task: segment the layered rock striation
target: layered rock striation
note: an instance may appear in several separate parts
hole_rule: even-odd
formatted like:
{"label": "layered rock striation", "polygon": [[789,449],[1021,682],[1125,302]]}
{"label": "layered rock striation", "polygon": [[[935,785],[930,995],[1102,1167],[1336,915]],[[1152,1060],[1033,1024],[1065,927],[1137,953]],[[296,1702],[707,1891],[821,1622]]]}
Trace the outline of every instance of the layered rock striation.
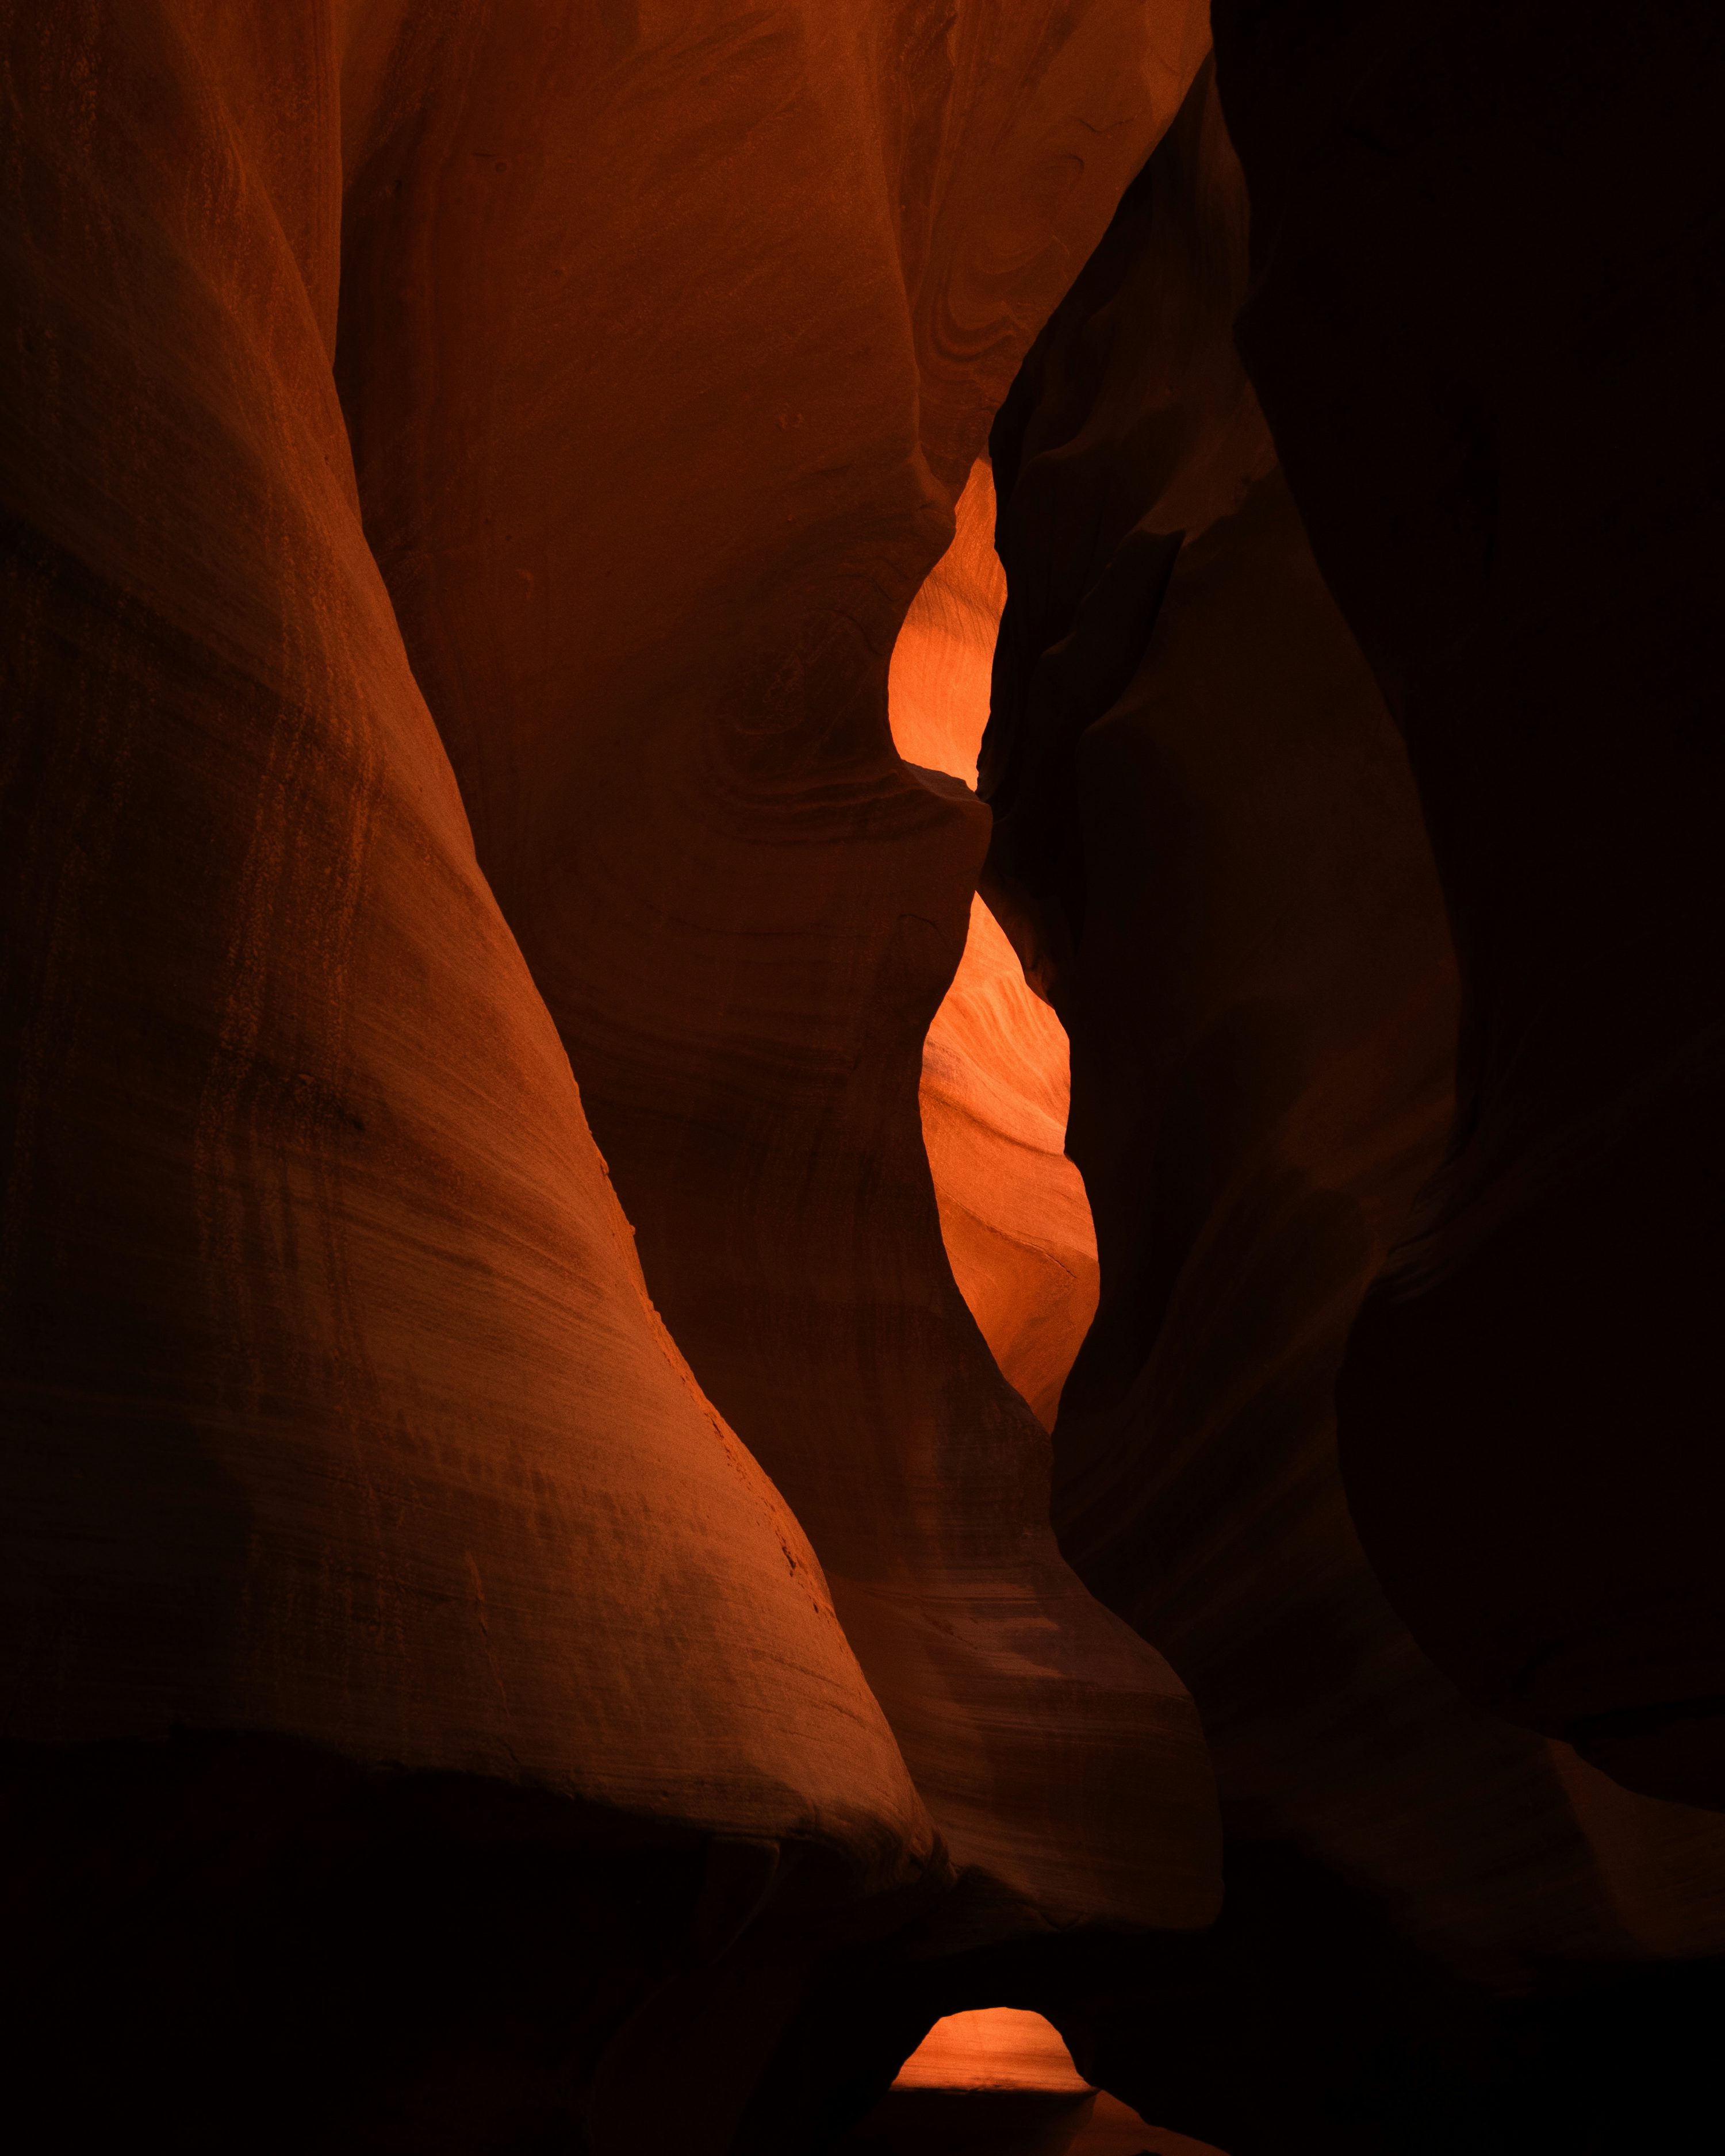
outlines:
{"label": "layered rock striation", "polygon": [[1211,1790],[1195,1717],[1178,1681],[1064,1566],[1047,1526],[1046,1438],[990,1358],[947,1268],[916,1105],[922,1042],[960,957],[988,820],[957,786],[907,770],[887,728],[888,660],[908,603],[952,535],[952,510],[1021,353],[1176,105],[1202,49],[1203,23],[1180,10],[1090,5],[1045,26],[984,8],[845,11],[803,4],[641,18],[638,35],[471,28],[348,186],[337,373],[368,534],[462,789],[482,864],[567,1047],[660,1306],[703,1387],[784,1493],[819,1553],[845,1629],[954,1860],[1035,1921],[1201,1924],[1215,1907]]}
{"label": "layered rock striation", "polygon": [[[474,2148],[547,2134],[632,2148],[726,2144],[827,1963],[911,1927],[922,1954],[1070,1923],[1191,1928],[1216,1903],[1214,1800],[1192,1703],[1164,1662],[1078,1584],[1048,1529],[1046,1435],[994,1363],[947,1270],[916,1103],[922,1039],[959,957],[987,819],[891,748],[887,656],[1021,352],[1175,106],[1203,48],[1199,13],[1098,1],[1044,24],[974,6],[405,8],[393,3],[55,10],[0,9],[7,170],[5,907],[7,1663],[21,2027],[68,2141],[171,2107],[189,2145]],[[862,2061],[884,2080],[920,2033],[893,2025]],[[763,2135],[797,2146],[819,2077]],[[73,2070],[95,2030],[107,2071]]]}
{"label": "layered rock striation", "polygon": [[1152,2116],[1233,2152],[1567,2148],[1689,2131],[1725,1961],[1716,1389],[1718,967],[1717,161],[1708,152],[1725,44],[1697,11],[1224,1],[1155,0],[774,0],[0,3],[1,1091],[8,1147],[0,1260],[8,1989],[19,2103],[72,2147],[167,2118],[186,2148],[807,2153],[860,2120],[939,2018],[975,2007],[1050,2015],[1071,2047],[1097,2148]]}

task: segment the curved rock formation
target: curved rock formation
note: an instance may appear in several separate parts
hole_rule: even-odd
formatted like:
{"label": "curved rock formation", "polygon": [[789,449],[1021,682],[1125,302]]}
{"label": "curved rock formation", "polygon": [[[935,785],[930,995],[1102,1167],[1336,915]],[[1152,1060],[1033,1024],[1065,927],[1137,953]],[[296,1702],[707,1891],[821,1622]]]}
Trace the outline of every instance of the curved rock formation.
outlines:
{"label": "curved rock formation", "polygon": [[994,548],[995,496],[990,465],[981,457],[973,465],[955,505],[953,537],[914,595],[894,644],[889,673],[890,721],[895,747],[907,762],[958,778],[974,792],[981,738],[988,721],[993,654],[1007,591],[1004,573]]}
{"label": "curved rock formation", "polygon": [[[981,900],[973,900],[963,954],[922,1046],[921,1114],[945,1247],[954,1278],[999,1368],[1046,1428],[1052,1425],[1061,1387],[1096,1308],[1097,1273],[1095,1239],[1081,1175],[1063,1152],[1070,1086],[1066,1038],[1051,1009],[1029,992],[1010,945]],[[955,538],[915,597],[894,645],[889,683],[893,742],[906,762],[957,777],[974,790],[977,753],[988,716],[991,663],[1006,586],[993,546],[994,495],[988,466],[979,459],[957,506]]]}
{"label": "curved rock formation", "polygon": [[1711,144],[1725,76],[1725,37],[1706,10],[1651,9],[1625,42],[1616,13],[1550,3],[1309,9],[1239,0],[1217,6],[1219,80],[1251,186],[1255,281],[1240,336],[1323,568],[1405,734],[1459,954],[1463,991],[1457,1113],[1441,1175],[1355,1328],[1340,1395],[1349,1502],[1385,1589],[1429,1653],[1483,1707],[1575,1744],[1632,1789],[1725,1807],[1725,1477],[1717,1347],[1725,1094],[1718,635],[1725,320],[1716,269],[1725,177]]}
{"label": "curved rock formation", "polygon": [[[1483,2105],[1516,2148],[1559,2147],[1602,2122],[1640,2131],[1648,2082],[1663,2078],[1661,2118],[1697,2097],[1694,2037],[1717,1988],[1718,1964],[1643,1974],[1654,1957],[1687,1963],[1725,1949],[1725,1839],[1707,1815],[1625,1797],[1574,1757],[1466,1704],[1403,1628],[1356,1540],[1337,1468],[1332,1391],[1353,1317],[1444,1143],[1455,1000],[1445,922],[1406,758],[1369,670],[1322,581],[1229,331],[1247,280],[1245,194],[1211,84],[1203,80],[1029,359],[992,437],[1009,588],[981,783],[997,819],[984,887],[1063,1017],[1073,1043],[1070,1146],[1091,1196],[1102,1272],[1100,1310],[1065,1392],[1055,1434],[1055,1508],[1063,1547],[1095,1589],[1168,1653],[1195,1694],[1215,1761],[1228,1837],[1224,1916],[1195,1952],[1153,1951],[1046,2003],[1087,2074],[1153,2116],[1234,2150],[1413,2147],[1429,2119],[1472,2136]],[[1635,2066],[1621,2083],[1596,2037],[1615,2021]]]}
{"label": "curved rock formation", "polygon": [[[54,12],[22,0],[0,13],[8,131],[9,734],[5,772],[11,1160],[6,1235],[13,1787],[28,1826],[32,2025],[116,2028],[116,1995],[142,2000],[105,2081],[39,2053],[85,2128],[184,2082],[193,2138],[292,2078],[254,2144],[457,2147],[547,2131],[638,2148],[724,2143],[820,1958],[916,1919],[923,1951],[1076,1922],[1189,1928],[1215,1907],[1214,1795],[1191,1703],[1163,1662],[1078,1585],[1051,1539],[1045,1433],[994,1368],[947,1269],[916,1104],[921,1042],[958,955],[986,819],[892,752],[886,660],[1001,390],[1196,64],[1201,14],[1097,0],[1048,23],[917,5],[407,10],[393,3]],[[706,1394],[658,1320],[570,1073],[571,1054],[665,1307]],[[451,1972],[498,1965],[498,2002],[472,2010]]]}
{"label": "curved rock formation", "polygon": [[[6,218],[8,735],[3,807],[9,1171],[5,1229],[7,1679],[12,1783],[49,1901],[28,1974],[35,2001],[150,1969],[204,1889],[238,1906],[357,1804],[388,1822],[424,1787],[545,1792],[555,1804],[492,1802],[495,1840],[549,1836],[536,1968],[554,1951],[560,1879],[630,1876],[651,1921],[589,2012],[603,2034],[690,1922],[761,1897],[778,1841],[824,1854],[829,1901],[940,1878],[945,1860],[793,1513],[697,1388],[654,1311],[557,1034],[474,858],[465,815],[364,538],[331,370],[341,116],[331,90],[328,15],[260,10],[218,31],[202,10],[165,4],[78,18],[12,8],[2,25],[9,170],[29,174]],[[100,1786],[111,1793],[97,1844],[143,1871],[105,1902],[105,1856],[72,1874],[52,1857]],[[146,2004],[136,2069],[188,2072]],[[193,2015],[223,2015],[198,1945],[182,1943]],[[755,1851],[731,1887],[700,1854],[714,1834]],[[391,1968],[388,1938],[336,1908],[330,1926]],[[269,1972],[247,1958],[240,2013],[267,2023]]]}
{"label": "curved rock formation", "polygon": [[1040,2015],[1009,2008],[976,2010],[941,2019],[902,2067],[881,2104],[841,2143],[841,2156],[865,2156],[865,2152],[895,2152],[902,2156],[968,2148],[1010,2151],[1013,2156],[1060,2156],[1082,2132],[1094,2109],[1095,2092],[1077,2072],[1057,2031]]}
{"label": "curved rock formation", "polygon": [[[159,2117],[187,2150],[809,2156],[863,2118],[938,2018],[974,2005],[1047,2014],[1099,2097],[1076,2150],[1134,2156],[1126,2101],[1239,2156],[1570,2151],[1692,2134],[1725,1991],[1725,1825],[1718,1805],[1717,1096],[1717,397],[1719,33],[1700,10],[1219,0],[1217,83],[1198,0],[1,0],[0,1090],[6,1976],[15,2107],[52,2146],[105,2145]],[[982,662],[999,600],[982,468],[989,423],[1008,603],[976,798]]]}
{"label": "curved rock formation", "polygon": [[906,2061],[885,2098],[839,2145],[838,2156],[864,2156],[865,2151],[988,2150],[997,2156],[1217,2156],[1205,2144],[1147,2124],[1132,2108],[1083,2080],[1057,2030],[1040,2014],[1016,2008],[992,2008],[943,2016]]}
{"label": "curved rock formation", "polygon": [[934,1180],[943,1242],[954,1278],[999,1368],[1045,1426],[1052,1427],[1064,1382],[1096,1309],[1098,1277],[1094,1231],[1081,1175],[1063,1152],[1070,1091],[1066,1040],[1053,1013],[1028,990],[1014,952],[984,904],[977,899],[957,973],[930,1028],[922,1055],[921,1097],[923,1137]]}
{"label": "curved rock formation", "polygon": [[[248,153],[249,126],[310,55],[259,28],[255,73],[167,37],[171,9],[146,31],[112,23],[44,59],[13,42],[7,88],[36,184],[8,248],[16,339],[9,401],[30,444],[10,465],[13,713],[7,807],[13,1163],[8,1212],[12,1509],[13,1733],[61,1740],[247,1725],[423,1768],[503,1772],[621,1806],[769,1834],[814,1831],[891,1871],[930,1853],[928,1827],[839,1630],[816,1562],[788,1507],[698,1390],[654,1312],[557,1037],[475,862],[464,814],[362,536],[316,295],[334,287],[333,234],[302,265],[289,238],[311,228],[336,136],[305,136],[290,167]],[[187,201],[167,145],[201,166],[208,197]],[[117,441],[99,430],[115,407],[141,415]]]}
{"label": "curved rock formation", "polygon": [[888,658],[906,607],[952,535],[951,507],[1022,350],[1178,101],[1204,36],[1187,10],[1091,4],[1047,23],[988,8],[834,10],[790,0],[765,11],[718,5],[576,33],[558,8],[502,33],[475,17],[356,172],[347,197],[339,378],[368,533],[472,818],[478,854],[565,1041],[659,1304],[706,1390],[783,1489],[821,1557],[845,1629],[952,1854],[1037,1924],[1092,1919],[1190,1927],[1214,1911],[1213,1799],[1195,1717],[1177,1679],[1066,1571],[1047,1525],[1046,1439],[993,1367],[947,1268],[916,1105],[921,1045],[957,961],[987,820],[946,782],[922,783],[893,754],[886,720]]}

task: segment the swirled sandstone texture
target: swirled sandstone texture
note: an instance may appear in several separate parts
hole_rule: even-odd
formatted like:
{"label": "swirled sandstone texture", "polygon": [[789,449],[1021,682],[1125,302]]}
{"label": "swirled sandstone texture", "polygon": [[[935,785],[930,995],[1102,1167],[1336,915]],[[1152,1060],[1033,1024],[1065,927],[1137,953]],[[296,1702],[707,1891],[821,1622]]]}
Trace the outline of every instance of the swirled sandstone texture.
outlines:
{"label": "swirled sandstone texture", "polygon": [[[956,1281],[999,1368],[1046,1428],[1052,1425],[1061,1387],[1096,1308],[1097,1273],[1095,1237],[1081,1175],[1063,1152],[1070,1095],[1068,1043],[1052,1009],[1029,991],[1013,948],[981,899],[973,900],[964,952],[923,1045],[920,1098],[922,1125],[947,1255]],[[976,784],[977,754],[988,714],[992,658],[1006,585],[993,547],[994,495],[986,459],[978,461],[957,506],[954,539],[917,593],[894,644],[889,683],[893,742],[906,762]]]}
{"label": "swirled sandstone texture", "polygon": [[[379,1973],[376,2027],[397,2034],[390,1985],[421,1983],[378,1912],[402,1833],[449,1892],[408,1928],[459,1939],[472,1843],[541,1845],[539,1900],[501,1959],[527,1955],[554,2020],[573,1985],[597,2045],[699,1908],[739,1900],[703,1855],[712,1835],[819,1853],[835,1903],[941,1873],[937,1840],[792,1511],[696,1384],[653,1308],[555,1029],[475,859],[466,816],[366,541],[333,376],[343,88],[339,15],[320,8],[223,10],[146,0],[121,10],[0,9],[0,109],[4,119],[6,733],[0,872],[5,880],[5,1665],[12,1791],[32,1830],[13,1839],[49,1900],[13,1962],[36,2002],[110,1984],[123,2013],[87,2004],[103,2053],[141,2025],[136,2071],[182,2076],[188,2133],[234,2051],[256,2073],[270,2012],[313,2017],[259,1962],[303,1966],[339,2028],[350,1953]],[[446,2102],[458,2133],[471,2050],[532,2041],[413,1993],[448,2044]],[[329,2135],[371,2147],[367,2079],[393,2071],[382,2032]],[[318,1849],[371,1836],[378,1871],[344,1899]],[[301,1864],[300,1916],[272,1933],[266,1883]],[[583,1920],[603,1946],[579,1977],[560,1943]],[[107,2076],[79,2074],[53,2101],[98,2102]],[[308,1950],[293,1928],[321,1906],[329,1938]]]}
{"label": "swirled sandstone texture", "polygon": [[1725,177],[1716,149],[1725,32],[1713,11],[1661,5],[1635,14],[1550,4],[1361,7],[1329,16],[1261,0],[1217,9],[1220,83],[1251,186],[1254,285],[1240,335],[1321,563],[1408,741],[1463,979],[1456,1112],[1441,1173],[1359,1318],[1338,1395],[1348,1501],[1375,1569],[1417,1638],[1474,1701],[1574,1746],[1631,1789],[1725,1807],[1725,1451],[1720,1447],[1720,1215],[1725,1209],[1725,854],[1719,846],[1725,439],[1716,385],[1725,368],[1725,313],[1717,270]]}
{"label": "swirled sandstone texture", "polygon": [[1075,1974],[1067,1999],[1044,1999],[1083,2071],[1142,2112],[1232,2151],[1378,2151],[1454,2141],[1525,2152],[1677,2129],[1703,2071],[1725,1939],[1725,1838],[1709,1814],[1628,1796],[1573,1753],[1481,1712],[1430,1664],[1390,1604],[1354,1534],[1337,1466],[1332,1394],[1350,1324],[1445,1142],[1456,998],[1446,924],[1408,759],[1368,666],[1322,579],[1230,331],[1248,281],[1246,194],[1206,76],[1033,352],[993,431],[1008,591],[981,780],[996,819],[984,889],[1065,1019],[1072,1046],[1071,1147],[1094,1207],[1101,1271],[1100,1311],[1066,1386],[1055,1430],[1055,1514],[1063,1546],[1090,1585],[1169,1654],[1199,1703],[1223,1799],[1228,1899],[1209,1938]]}
{"label": "swirled sandstone texture", "polygon": [[[13,1956],[65,2139],[158,2108],[193,2145],[468,2148],[549,2134],[639,2149],[724,2144],[818,1956],[914,1918],[962,1866],[957,1932],[972,1938],[1076,1921],[1190,1928],[1215,1907],[1214,1795],[1190,1700],[1159,1658],[1078,1585],[1048,1531],[1046,1437],[994,1366],[947,1269],[916,1108],[921,1043],[960,952],[986,818],[891,751],[887,656],[1018,358],[1178,103],[1205,38],[1201,10],[1108,0],[1024,16],[975,5],[259,5],[0,6],[8,275],[6,879],[8,1666],[30,1953]],[[572,1061],[696,1384],[654,1310],[571,1075]]]}
{"label": "swirled sandstone texture", "polygon": [[887,663],[906,608],[953,533],[952,508],[1024,350],[1171,115],[1204,48],[1201,14],[1103,0],[1058,12],[802,1],[594,11],[545,3],[450,29],[423,55],[348,185],[338,367],[367,531],[470,814],[479,858],[562,1034],[660,1306],[706,1391],[775,1480],[818,1550],[846,1631],[952,1856],[1021,1922],[1202,1925],[1217,1904],[1213,1791],[1192,1703],[1163,1661],[1076,1582],[1049,1530],[1046,1435],[995,1367],[947,1266],[916,1102],[922,1041],[959,959],[988,821],[957,783],[901,762],[887,728]]}
{"label": "swirled sandstone texture", "polygon": [[892,1860],[927,1841],[896,1753],[841,1640],[809,1548],[786,1507],[694,1385],[652,1308],[560,1047],[474,860],[463,810],[364,543],[330,369],[333,249],[308,237],[333,167],[333,114],[320,136],[315,40],[255,26],[258,50],[199,58],[187,22],[167,7],[63,41],[7,25],[12,150],[30,174],[8,232],[12,372],[8,911],[15,1148],[6,1229],[14,1463],[32,1531],[9,1560],[8,1583],[39,1630],[17,1667],[13,1731],[66,1740],[240,1720],[429,1767],[506,1766],[594,1798],[770,1832],[802,1824]]}

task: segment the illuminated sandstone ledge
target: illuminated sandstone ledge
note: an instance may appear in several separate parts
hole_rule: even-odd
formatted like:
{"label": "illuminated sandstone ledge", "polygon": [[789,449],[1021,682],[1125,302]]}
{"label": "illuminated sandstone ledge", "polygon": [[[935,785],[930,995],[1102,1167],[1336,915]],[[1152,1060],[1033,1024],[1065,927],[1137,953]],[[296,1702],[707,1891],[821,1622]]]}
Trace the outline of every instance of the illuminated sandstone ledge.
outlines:
{"label": "illuminated sandstone ledge", "polygon": [[988,2151],[989,2156],[1209,2156],[1207,2144],[1147,2125],[1135,2111],[1081,2076],[1058,2030],[1040,2014],[1007,2006],[954,2014],[941,2019],[901,2070],[886,2098],[845,2143],[841,2156],[916,2156],[919,2152]]}

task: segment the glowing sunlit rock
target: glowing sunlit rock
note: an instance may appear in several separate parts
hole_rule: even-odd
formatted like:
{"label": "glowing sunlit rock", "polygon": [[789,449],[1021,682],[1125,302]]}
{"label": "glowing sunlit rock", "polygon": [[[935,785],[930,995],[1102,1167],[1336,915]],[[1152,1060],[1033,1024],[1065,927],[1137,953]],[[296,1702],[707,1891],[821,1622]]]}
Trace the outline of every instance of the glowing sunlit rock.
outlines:
{"label": "glowing sunlit rock", "polygon": [[[1051,1426],[1065,1378],[1096,1309],[1098,1276],[1094,1232],[1081,1174],[1063,1152],[1070,1091],[1068,1042],[1055,1013],[1027,987],[1017,957],[984,903],[975,899],[963,959],[925,1043],[921,1094],[922,1121],[947,1257],[962,1293],[1000,1368],[1045,1424]],[[894,649],[890,683],[894,742],[906,761],[974,783],[1005,581],[993,543],[994,494],[988,465],[978,460],[957,506],[955,539],[916,596]]]}
{"label": "glowing sunlit rock", "polygon": [[1038,2013],[998,2006],[952,2015],[939,2020],[901,2070],[893,2087],[902,2088],[996,2088],[1083,2092],[1091,2087],[1076,2071],[1065,2043],[1050,2022]]}
{"label": "glowing sunlit rock", "polygon": [[[947,2147],[1060,2149],[1072,2156],[1215,2156],[1209,2145],[1149,2124],[1131,2107],[1106,2092],[1096,2090],[1078,2071],[1059,2030],[1040,2014],[1005,2006],[957,2013],[939,2020],[901,2070],[887,2100],[870,2123],[869,2144],[916,2149],[944,2133]],[[957,2103],[966,2097],[998,2107],[1000,2139],[990,2142],[982,2118],[968,2128],[957,2115]],[[1015,2114],[1008,2107],[1013,2097],[1042,2102],[1042,2114]],[[916,2109],[917,2098],[949,2100],[937,2115],[927,2118]]]}

